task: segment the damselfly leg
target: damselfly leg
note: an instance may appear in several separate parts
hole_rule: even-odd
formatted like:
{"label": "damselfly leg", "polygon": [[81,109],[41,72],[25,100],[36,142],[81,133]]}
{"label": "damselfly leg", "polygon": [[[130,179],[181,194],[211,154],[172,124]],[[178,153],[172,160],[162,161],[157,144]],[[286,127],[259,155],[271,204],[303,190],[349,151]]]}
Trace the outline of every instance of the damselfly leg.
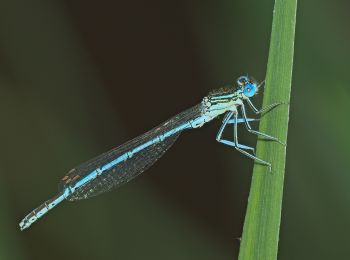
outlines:
{"label": "damselfly leg", "polygon": [[255,114],[260,114],[268,112],[273,109],[280,105],[285,104],[284,102],[279,102],[273,103],[270,105],[259,110],[260,109],[257,109],[251,101],[250,99],[246,99],[246,100],[248,104],[251,108]]}
{"label": "damselfly leg", "polygon": [[[254,148],[240,144],[239,145],[238,138],[238,123],[239,121],[238,114],[239,113],[230,111],[225,116],[223,123],[220,128],[216,139],[219,142],[233,147],[240,152],[259,163],[268,167],[269,171],[271,171],[271,165],[270,163],[265,161],[246,151],[244,150],[249,150],[253,151],[253,154],[255,152]],[[229,121],[233,122],[234,126],[234,142],[226,140],[221,139],[222,134],[226,126]]]}
{"label": "damselfly leg", "polygon": [[231,118],[233,114],[232,110],[225,115],[223,122],[220,128],[216,137],[216,140],[221,143],[234,147],[238,147],[242,149],[248,150],[252,150],[254,154],[255,151],[254,148],[247,146],[239,144],[236,145],[234,142],[228,140],[222,139],[222,134],[225,128],[229,121],[234,121],[235,123],[236,124],[245,122],[245,119],[241,118],[236,118],[232,120]]}
{"label": "damselfly leg", "polygon": [[249,123],[248,118],[247,118],[244,104],[242,104],[241,107],[243,118],[245,121],[245,125],[247,129],[247,131],[253,134],[259,135],[264,137],[264,140],[269,140],[277,142],[285,146],[285,143],[284,143],[277,138],[266,134],[252,129]]}
{"label": "damselfly leg", "polygon": [[[265,161],[259,158],[254,155],[251,154],[246,151],[243,150],[238,147],[238,126],[237,122],[235,123],[234,124],[234,142],[236,146],[235,149],[244,154],[250,158],[263,165],[267,166],[269,169],[270,172],[271,170],[271,163]],[[233,113],[234,119],[237,119],[238,115],[238,113]]]}
{"label": "damselfly leg", "polygon": [[[282,104],[286,104],[283,102],[277,102],[273,103],[266,107],[260,109],[260,110],[256,108],[249,98],[248,97],[247,101],[249,105],[252,109],[254,113],[259,114],[265,113],[268,112],[278,106]],[[266,81],[264,80],[257,86],[257,90],[258,89],[262,88],[265,84]]]}

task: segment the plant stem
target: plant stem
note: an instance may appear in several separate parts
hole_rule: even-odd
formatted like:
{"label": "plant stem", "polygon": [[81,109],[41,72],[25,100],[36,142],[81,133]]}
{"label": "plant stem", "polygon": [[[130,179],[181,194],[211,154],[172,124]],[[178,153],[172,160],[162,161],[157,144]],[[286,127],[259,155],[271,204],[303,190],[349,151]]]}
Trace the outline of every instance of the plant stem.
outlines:
{"label": "plant stem", "polygon": [[[260,260],[272,260],[277,259],[279,234],[282,204],[283,187],[285,167],[286,151],[286,147],[275,142],[259,140],[257,146],[257,156],[272,163],[272,172],[269,172],[267,167],[260,165],[256,163],[254,167],[252,181],[243,231],[239,256],[239,260],[257,259]],[[278,137],[282,142],[286,143],[288,127],[289,113],[289,107],[294,49],[294,42],[297,0],[275,0],[270,47],[267,67],[266,84],[263,101],[263,107],[275,102],[285,102],[286,104],[280,106],[263,116],[260,124],[259,131]]]}

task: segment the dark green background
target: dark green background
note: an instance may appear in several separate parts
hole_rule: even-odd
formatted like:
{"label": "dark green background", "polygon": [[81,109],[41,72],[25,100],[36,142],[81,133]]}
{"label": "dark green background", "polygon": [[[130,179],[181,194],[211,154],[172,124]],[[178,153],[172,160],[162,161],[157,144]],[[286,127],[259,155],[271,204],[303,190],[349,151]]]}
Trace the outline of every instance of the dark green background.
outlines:
{"label": "dark green background", "polygon": [[[201,129],[185,133],[160,161],[143,175],[120,189],[89,200],[73,203],[65,202],[24,232],[19,231],[18,222],[31,210],[56,193],[56,183],[72,167],[148,130],[171,116],[199,102],[210,89],[235,80],[239,75],[248,73],[263,81],[266,68],[272,17],[273,1],[133,1],[129,3],[113,3],[109,1],[79,1],[9,0],[0,2],[0,146],[0,259],[236,259],[247,201],[253,162],[235,151],[216,142],[215,136],[220,124],[219,119]],[[349,83],[350,56],[349,5],[346,1],[314,1],[299,1],[298,7],[291,107],[287,153],[287,162],[280,242],[279,259],[347,259],[349,255],[350,212],[349,131],[350,92]],[[241,129],[241,140],[254,145],[255,139]],[[260,105],[261,97],[254,101]]]}

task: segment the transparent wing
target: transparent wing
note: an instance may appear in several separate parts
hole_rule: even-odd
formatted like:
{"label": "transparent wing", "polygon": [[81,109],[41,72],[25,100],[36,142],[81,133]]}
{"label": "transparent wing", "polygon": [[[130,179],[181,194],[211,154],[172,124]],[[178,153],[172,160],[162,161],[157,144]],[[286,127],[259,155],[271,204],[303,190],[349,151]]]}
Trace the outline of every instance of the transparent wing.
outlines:
{"label": "transparent wing", "polygon": [[153,145],[146,148],[135,155],[131,158],[125,161],[120,162],[117,166],[112,168],[77,190],[68,198],[71,201],[83,199],[91,197],[96,196],[104,192],[110,191],[112,189],[120,186],[136,177],[140,174],[146,170],[156,162],[167,150],[175,142],[179,135],[179,132],[178,134],[167,139],[162,142]]}
{"label": "transparent wing", "polygon": [[[75,190],[67,199],[73,201],[92,197],[117,187],[133,179],[151,166],[169,149],[181,133],[179,132],[165,139],[162,141],[149,146],[136,153],[129,159],[122,161],[84,185]],[[200,117],[202,113],[202,105],[199,104],[171,118],[165,122],[142,135],[89,161],[71,170],[62,180],[60,184],[60,190],[62,190],[68,185],[72,185],[88,174],[133,149],[158,136],[168,132],[185,123],[193,119]]]}

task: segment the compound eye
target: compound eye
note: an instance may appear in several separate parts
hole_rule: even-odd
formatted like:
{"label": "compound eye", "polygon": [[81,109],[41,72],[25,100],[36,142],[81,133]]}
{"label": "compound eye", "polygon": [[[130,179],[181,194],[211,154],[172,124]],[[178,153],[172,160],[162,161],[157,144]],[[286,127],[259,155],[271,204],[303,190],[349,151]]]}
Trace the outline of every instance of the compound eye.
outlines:
{"label": "compound eye", "polygon": [[255,92],[255,88],[256,89],[254,84],[247,84],[244,88],[244,92],[243,90],[244,94],[248,97],[250,97],[254,96]]}
{"label": "compound eye", "polygon": [[249,81],[247,77],[246,76],[242,76],[238,78],[237,81],[238,85],[242,86],[246,85]]}

